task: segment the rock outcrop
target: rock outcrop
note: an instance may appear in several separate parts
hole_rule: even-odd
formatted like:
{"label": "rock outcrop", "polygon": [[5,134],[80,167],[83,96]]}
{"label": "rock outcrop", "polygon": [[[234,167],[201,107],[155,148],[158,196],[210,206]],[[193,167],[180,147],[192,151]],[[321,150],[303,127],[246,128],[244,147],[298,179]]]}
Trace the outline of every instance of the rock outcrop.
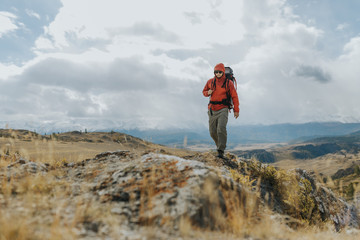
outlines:
{"label": "rock outcrop", "polygon": [[[109,220],[86,213],[81,219],[77,216],[80,206],[98,206],[94,211],[104,208],[104,215],[119,222],[116,230],[119,237],[139,236],[141,229],[151,226],[161,229],[165,237],[160,239],[171,239],[171,236],[179,236],[179,232],[184,232],[184,225],[197,229],[236,232],[243,222],[257,223],[265,213],[264,209],[271,209],[273,214],[280,214],[291,217],[297,224],[287,224],[291,227],[298,228],[307,220],[309,225],[330,221],[338,232],[347,227],[359,229],[358,209],[337,197],[327,189],[316,183],[309,173],[299,169],[292,173],[297,184],[293,192],[299,196],[281,195],[289,190],[276,188],[284,188],[290,181],[278,182],[283,179],[291,179],[278,173],[275,168],[266,169],[270,166],[259,163],[241,161],[232,156],[230,162],[221,163],[218,159],[207,153],[182,158],[175,156],[151,152],[146,153],[139,157],[129,151],[117,151],[98,154],[95,158],[61,166],[61,174],[55,174],[50,166],[21,159],[1,170],[2,181],[8,181],[17,174],[16,178],[30,174],[53,175],[54,179],[53,188],[59,183],[66,183],[63,191],[68,193],[62,201],[69,203],[55,215],[64,220],[79,219],[71,229],[76,238],[94,239],[107,237],[111,239]],[[9,196],[3,188],[0,191],[0,205],[14,208],[17,203],[22,201],[21,193],[14,188]],[[47,216],[36,221],[51,221],[47,215],[53,215],[55,210],[45,206],[39,210],[41,216]],[[61,195],[50,188],[44,188],[54,199],[60,201],[56,194]]]}
{"label": "rock outcrop", "polygon": [[[117,205],[110,211],[122,216],[126,223],[132,228],[141,225],[171,226],[172,229],[178,229],[180,222],[184,219],[190,220],[191,224],[201,228],[224,229],[231,219],[227,219],[233,212],[247,207],[248,202],[252,200],[252,208],[245,211],[258,212],[261,204],[270,206],[275,212],[291,215],[292,211],[287,210],[295,206],[285,206],[283,197],[272,193],[273,201],[266,197],[266,192],[274,192],[276,189],[273,182],[261,182],[259,191],[265,193],[258,195],[256,190],[243,186],[241,182],[234,180],[233,173],[243,174],[244,178],[249,176],[249,184],[254,179],[253,186],[261,176],[257,180],[249,168],[249,164],[239,162],[239,169],[233,169],[224,164],[223,166],[210,166],[203,162],[164,154],[150,153],[144,155],[140,158],[134,158],[130,152],[119,151],[99,154],[93,159],[85,161],[69,169],[69,178],[77,179],[81,183],[86,175],[94,171],[102,171],[92,179],[87,178],[94,198],[103,203],[111,202]],[[314,179],[305,171],[298,169],[294,174],[299,184],[298,188],[309,197],[303,208],[310,207],[306,216],[292,216],[301,219],[309,219],[310,223],[316,224],[316,221],[331,221],[337,231],[345,227],[359,228],[359,222],[356,208],[343,200],[337,197],[329,190],[316,183]],[[299,179],[305,179],[310,182],[311,186],[304,186],[304,182]],[[260,168],[265,168],[268,166],[258,163]],[[310,187],[307,191],[305,187]]]}
{"label": "rock outcrop", "polygon": [[[347,226],[359,229],[360,220],[359,222],[358,211],[354,205],[348,203],[342,199],[337,197],[332,191],[324,187],[317,183],[311,175],[304,170],[298,169],[297,168],[296,173],[299,179],[305,179],[309,181],[311,185],[311,189],[309,193],[310,199],[314,200],[313,201],[313,205],[312,214],[321,216],[321,220],[324,221],[331,220],[333,223],[337,231],[338,231]],[[301,187],[306,187],[302,185]]]}

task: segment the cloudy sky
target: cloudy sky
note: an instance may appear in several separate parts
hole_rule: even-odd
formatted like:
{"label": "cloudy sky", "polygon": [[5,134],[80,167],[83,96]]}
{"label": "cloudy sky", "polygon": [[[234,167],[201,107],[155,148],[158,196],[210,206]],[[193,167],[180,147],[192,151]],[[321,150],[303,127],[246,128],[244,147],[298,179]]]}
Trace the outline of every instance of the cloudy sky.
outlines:
{"label": "cloudy sky", "polygon": [[231,125],[287,123],[300,123],[314,121],[360,122],[359,66],[360,62],[360,0],[337,1],[329,0],[154,0],[0,0],[0,122],[14,128],[31,123],[44,124],[83,124],[93,130],[101,127],[140,128],[194,127],[207,126],[207,98],[202,96],[202,90],[207,80],[213,76],[213,67],[220,62],[232,67],[235,73],[240,101],[240,119],[229,119]]}

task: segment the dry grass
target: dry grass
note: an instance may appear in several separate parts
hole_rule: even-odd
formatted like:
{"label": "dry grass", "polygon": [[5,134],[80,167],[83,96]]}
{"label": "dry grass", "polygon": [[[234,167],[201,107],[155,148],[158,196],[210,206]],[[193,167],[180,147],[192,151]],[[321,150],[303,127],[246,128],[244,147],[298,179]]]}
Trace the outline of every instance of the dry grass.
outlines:
{"label": "dry grass", "polygon": [[87,158],[93,158],[97,154],[101,152],[108,151],[115,151],[123,148],[119,144],[114,142],[100,143],[96,143],[76,142],[72,143],[68,142],[61,142],[54,140],[39,139],[35,139],[31,141],[25,141],[17,139],[0,138],[1,150],[0,154],[3,156],[7,153],[14,154],[16,153],[26,159],[33,161],[52,164],[51,165],[63,162],[78,162],[83,160]]}
{"label": "dry grass", "polygon": [[327,154],[327,155],[319,157],[315,159],[292,159],[291,155],[286,158],[276,162],[272,165],[285,169],[299,168],[324,174],[326,176],[330,176],[336,173],[340,168],[345,169],[351,166],[356,162],[360,163],[360,154],[348,154],[345,156],[341,154]]}
{"label": "dry grass", "polygon": [[[59,180],[64,173],[60,173],[60,169],[52,171],[45,176],[41,174],[30,175],[24,176],[19,179],[10,179],[10,181],[1,180],[0,195],[0,239],[8,240],[49,239],[53,240],[62,239],[78,239],[85,225],[90,224],[90,228],[98,229],[97,222],[106,222],[112,226],[118,221],[108,220],[113,217],[109,210],[109,206],[105,206],[97,201],[93,201],[84,197],[71,197],[72,193],[71,183],[63,180]],[[94,222],[95,226],[91,226]]]}
{"label": "dry grass", "polygon": [[[358,239],[360,236],[360,231],[356,230],[349,230],[345,229],[341,232],[335,232],[333,225],[329,223],[320,226],[312,225],[312,226],[291,217],[275,214],[270,209],[259,204],[258,194],[254,194],[249,191],[242,192],[243,196],[239,198],[239,192],[235,189],[228,188],[231,184],[227,180],[223,179],[223,183],[222,192],[224,195],[226,210],[225,214],[219,206],[219,199],[215,197],[212,198],[212,205],[215,208],[210,209],[212,215],[215,219],[215,230],[209,228],[205,229],[197,227],[192,223],[191,219],[185,217],[180,220],[180,234],[185,239],[204,239],[208,240],[223,239],[233,240],[237,239],[280,240],[278,239],[295,240],[316,240],[320,239],[333,240],[337,239],[348,240]],[[214,187],[210,181],[204,188],[202,194],[210,194],[214,197]],[[297,223],[298,227],[290,227]]]}
{"label": "dry grass", "polygon": [[[129,150],[136,154],[141,154],[145,151],[153,151],[164,152],[180,156],[185,156],[195,154],[190,150],[176,149],[147,142],[137,138],[123,134],[115,133],[72,133],[54,134],[57,137],[37,135],[31,132],[22,132],[18,130],[14,130],[8,129],[4,135],[9,137],[0,137],[0,155],[2,159],[6,155],[19,155],[26,159],[37,162],[46,163],[53,165],[61,165],[61,163],[79,162],[85,159],[92,158],[97,154],[106,151]],[[0,161],[0,167],[8,165],[4,161]],[[6,130],[0,130],[3,132]]]}
{"label": "dry grass", "polygon": [[[45,183],[40,176],[34,176],[18,183],[10,182],[15,186],[18,201],[14,206],[10,201],[14,198],[10,192],[3,192],[5,207],[0,209],[0,239],[16,239],[20,240],[37,239],[77,239],[81,235],[82,227],[87,223],[102,222],[108,226],[108,234],[118,240],[122,233],[117,231],[121,223],[121,217],[111,214],[109,205],[89,201],[85,199],[78,199],[75,203],[68,200],[71,191],[67,182],[58,182],[54,179],[48,179]],[[244,202],[239,202],[237,197],[238,191],[223,191],[227,212],[226,218],[219,207],[211,210],[215,221],[216,230],[212,231],[195,227],[189,219],[184,217],[179,224],[179,232],[184,239],[244,239],[250,236],[254,239],[314,239],[356,239],[360,234],[349,235],[344,232],[336,233],[330,227],[321,229],[316,227],[301,228],[295,231],[288,227],[288,219],[275,218],[271,210],[261,209],[254,194],[246,196]],[[149,239],[167,239],[158,237],[156,228],[148,227],[145,236]],[[213,187],[209,185],[204,188],[204,192],[212,193]],[[218,198],[213,198],[212,206],[218,206]],[[71,211],[76,214],[67,217],[62,213]],[[148,209],[150,206],[148,202],[144,208]]]}

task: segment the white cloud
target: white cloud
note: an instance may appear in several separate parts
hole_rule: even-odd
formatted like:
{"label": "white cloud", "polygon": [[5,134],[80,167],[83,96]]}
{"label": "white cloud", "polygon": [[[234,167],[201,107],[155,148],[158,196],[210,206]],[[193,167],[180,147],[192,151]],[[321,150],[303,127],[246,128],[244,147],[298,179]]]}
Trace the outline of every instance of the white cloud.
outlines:
{"label": "white cloud", "polygon": [[[158,127],[207,125],[206,111],[208,100],[201,93],[206,81],[211,78],[214,65],[220,61],[232,66],[237,77],[241,112],[239,121],[230,120],[230,124],[269,123],[360,119],[360,110],[353,102],[360,100],[356,92],[360,49],[360,38],[353,38],[345,45],[343,55],[335,59],[327,59],[319,46],[324,40],[324,31],[313,24],[302,23],[285,0],[233,0],[229,1],[207,0],[194,1],[190,0],[177,1],[157,0],[152,1],[138,0],[124,2],[112,0],[62,0],[63,6],[52,23],[44,27],[44,34],[35,41],[34,51],[38,55],[23,66],[16,77],[1,73],[6,83],[0,90],[0,96],[5,104],[0,108],[9,118],[22,113],[32,119],[41,118],[62,120],[90,118],[121,122],[127,126]],[[13,99],[14,89],[21,97]],[[0,65],[2,69],[12,70],[4,65]]]}
{"label": "white cloud", "polygon": [[349,24],[347,23],[343,23],[338,25],[337,24],[336,30],[341,31],[349,27]]}
{"label": "white cloud", "polygon": [[11,76],[13,76],[21,74],[22,70],[21,67],[19,67],[15,65],[12,64],[8,65],[7,63],[7,65],[0,63],[0,74],[1,72],[0,78],[0,82],[8,80]]}
{"label": "white cloud", "polygon": [[[63,5],[54,22],[48,27],[47,32],[52,38],[58,48],[69,46],[68,34],[73,34],[76,38],[85,39],[107,39],[117,32],[123,39],[125,34],[131,33],[136,35],[145,37],[150,35],[158,37],[151,39],[146,38],[150,43],[160,41],[159,45],[165,39],[172,40],[178,36],[181,40],[180,44],[175,41],[176,44],[186,46],[190,48],[202,47],[206,44],[218,42],[216,35],[223,35],[222,42],[227,43],[233,41],[242,37],[242,27],[240,22],[242,2],[232,1],[232,5],[223,3],[212,7],[211,2],[204,0],[194,2],[189,0],[181,1],[168,1],[164,0],[148,1],[136,0],[127,2],[126,5],[117,1],[72,1],[64,0]],[[199,12],[198,17],[202,24],[193,25],[185,13],[194,10]],[[87,5],[86,10],[80,11],[77,9],[83,9],[83,5]],[[224,36],[232,36],[231,39]]]}
{"label": "white cloud", "polygon": [[41,16],[37,13],[34,11],[30,9],[26,9],[25,11],[28,16],[36,18],[40,20],[41,18]]}
{"label": "white cloud", "polygon": [[18,26],[13,22],[17,19],[16,15],[12,14],[12,13],[0,11],[0,27],[1,25],[0,32],[0,38],[4,35],[17,29],[18,29]]}
{"label": "white cloud", "polygon": [[344,47],[344,50],[345,54],[340,57],[343,58],[347,58],[358,57],[360,54],[360,37],[355,37],[351,39],[350,40]]}
{"label": "white cloud", "polygon": [[37,49],[41,49],[43,51],[53,50],[54,48],[53,42],[48,38],[46,38],[42,36],[38,38],[35,42],[35,46],[34,50],[35,52],[39,50]]}

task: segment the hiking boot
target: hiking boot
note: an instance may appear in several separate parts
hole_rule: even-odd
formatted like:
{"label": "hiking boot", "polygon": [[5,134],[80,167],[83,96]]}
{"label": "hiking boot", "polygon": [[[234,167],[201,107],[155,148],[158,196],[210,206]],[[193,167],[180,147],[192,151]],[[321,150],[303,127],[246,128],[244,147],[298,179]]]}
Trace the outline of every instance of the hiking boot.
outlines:
{"label": "hiking boot", "polygon": [[217,157],[225,159],[223,158],[225,158],[224,155],[224,151],[220,150],[218,150],[218,154]]}
{"label": "hiking boot", "polygon": [[218,150],[218,155],[217,157],[222,159],[223,160],[223,164],[228,166],[233,169],[237,169],[238,168],[238,164],[234,162],[230,159],[224,156],[224,151],[220,150]]}

